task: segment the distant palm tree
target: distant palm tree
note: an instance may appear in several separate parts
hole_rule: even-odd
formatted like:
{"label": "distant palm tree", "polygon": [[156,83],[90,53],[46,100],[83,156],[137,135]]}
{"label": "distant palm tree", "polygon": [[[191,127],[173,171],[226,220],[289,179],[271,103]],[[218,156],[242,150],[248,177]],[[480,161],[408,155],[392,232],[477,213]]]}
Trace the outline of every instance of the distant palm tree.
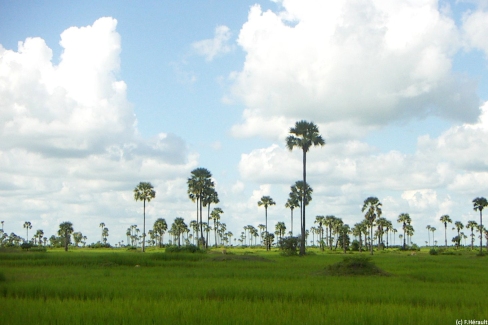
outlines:
{"label": "distant palm tree", "polygon": [[370,250],[370,254],[373,255],[373,247],[372,243],[373,237],[373,226],[375,219],[380,217],[382,213],[381,207],[382,205],[378,198],[374,197],[369,197],[363,202],[362,212],[366,211],[365,216],[365,220],[367,220],[370,228],[371,240]]}
{"label": "distant palm tree", "polygon": [[275,228],[278,233],[279,239],[281,240],[286,231],[286,226],[284,222],[278,222],[275,226]]}
{"label": "distant palm tree", "polygon": [[100,228],[102,229],[101,242],[103,241],[103,230],[105,226],[105,223],[103,222],[102,221],[99,225]]}
{"label": "distant palm tree", "polygon": [[264,206],[265,210],[265,219],[266,233],[268,233],[267,222],[267,209],[269,206],[276,205],[275,201],[269,196],[263,196],[260,201],[257,202],[258,206]]}
{"label": "distant palm tree", "polygon": [[[325,141],[319,133],[319,128],[312,122],[308,122],[303,120],[295,123],[295,126],[291,128],[289,132],[291,135],[286,138],[286,147],[291,151],[296,147],[302,149],[303,155],[302,154],[303,172],[303,183],[305,188],[302,194],[302,202],[306,202],[305,196],[307,192],[306,187],[307,187],[306,176],[306,154],[312,146],[321,146],[325,145]],[[305,204],[303,204],[301,208],[302,211],[301,216],[302,221],[301,224],[301,238],[300,255],[305,255],[305,244],[306,246],[305,231],[306,227],[305,220]]]}
{"label": "distant palm tree", "polygon": [[325,223],[325,217],[321,215],[317,216],[316,215],[315,223],[318,224],[319,233],[320,237],[320,248],[323,252],[324,248],[323,234],[324,230],[323,227]]}
{"label": "distant palm tree", "polygon": [[447,223],[452,223],[452,221],[449,216],[450,215],[444,215],[440,217],[440,220],[443,224],[444,222],[445,230],[445,246],[447,249]]}
{"label": "distant palm tree", "polygon": [[65,251],[68,251],[68,245],[70,241],[70,237],[73,232],[74,232],[73,225],[71,222],[66,221],[66,222],[61,223],[59,226],[58,235],[63,238],[64,238],[64,243]]}
{"label": "distant palm tree", "polygon": [[461,221],[457,221],[453,224],[455,224],[455,228],[452,228],[457,230],[457,236],[459,237],[459,241],[457,241],[457,245],[459,249],[459,247],[461,238],[463,238],[460,235],[460,229],[461,231],[464,227],[464,226]]}
{"label": "distant palm tree", "polygon": [[293,236],[293,211],[295,208],[300,206],[299,199],[292,191],[289,195],[289,197],[285,205],[285,208],[290,208],[291,212],[291,232]]}
{"label": "distant palm tree", "polygon": [[436,230],[436,228],[435,227],[431,227],[430,231],[432,232],[433,236],[433,245],[435,245],[436,241],[434,239],[434,234]]}
{"label": "distant palm tree", "polygon": [[143,201],[144,213],[143,225],[142,244],[142,252],[145,252],[145,213],[146,201],[150,203],[151,199],[155,198],[156,193],[154,190],[153,186],[148,182],[140,182],[138,186],[134,189],[134,199],[137,201]]}
{"label": "distant palm tree", "polygon": [[402,228],[404,233],[402,237],[403,239],[403,249],[407,248],[406,247],[406,237],[407,223],[408,225],[411,221],[411,219],[408,213],[403,213],[399,215],[397,221],[398,223],[402,223]]}
{"label": "distant palm tree", "polygon": [[168,227],[166,222],[165,219],[161,218],[158,218],[155,222],[153,226],[153,230],[159,239],[159,247],[160,249],[162,245],[162,241],[164,233],[167,231],[167,227]]}
{"label": "distant palm tree", "polygon": [[220,218],[220,214],[222,214],[224,213],[222,209],[218,207],[217,207],[213,209],[211,214],[211,218],[214,222],[214,231],[215,243],[215,247],[217,247],[217,239],[218,225]]}
{"label": "distant palm tree", "polygon": [[[208,187],[210,188],[206,188],[203,194],[202,202],[204,207],[207,207],[207,223],[210,224],[210,208],[212,203],[218,204],[220,202],[217,191],[212,187]],[[208,241],[209,241],[208,237],[208,233],[207,232],[206,243],[207,248],[208,246]]]}
{"label": "distant palm tree", "polygon": [[429,225],[427,225],[426,228],[428,231],[428,244],[430,247],[430,234],[431,226]]}
{"label": "distant palm tree", "polygon": [[466,227],[467,228],[471,230],[471,250],[473,250],[474,244],[474,228],[477,228],[478,226],[478,224],[474,221],[472,220],[467,222]]}
{"label": "distant palm tree", "polygon": [[[479,226],[482,230],[483,229],[482,216],[482,210],[486,207],[488,206],[488,202],[486,198],[482,197],[477,197],[472,201],[473,203],[474,210],[480,212],[480,221]],[[482,235],[481,233],[480,240],[480,254],[482,254]]]}
{"label": "distant palm tree", "polygon": [[197,222],[199,222],[200,229],[200,236],[197,242],[199,246],[201,242],[205,247],[205,239],[203,233],[203,229],[202,210],[205,193],[209,193],[211,188],[214,188],[214,183],[211,179],[212,175],[210,171],[205,168],[200,167],[191,171],[191,177],[187,181],[189,198],[194,202],[196,201],[197,205]]}
{"label": "distant palm tree", "polygon": [[26,242],[29,242],[28,230],[32,228],[32,225],[30,221],[25,221],[23,225],[23,229],[24,227],[27,231]]}

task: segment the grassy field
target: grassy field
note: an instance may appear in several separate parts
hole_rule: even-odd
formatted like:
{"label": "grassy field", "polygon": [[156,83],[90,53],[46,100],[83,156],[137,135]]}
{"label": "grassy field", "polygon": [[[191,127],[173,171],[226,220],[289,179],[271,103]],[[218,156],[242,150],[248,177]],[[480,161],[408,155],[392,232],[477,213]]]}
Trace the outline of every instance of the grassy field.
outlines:
{"label": "grassy field", "polygon": [[432,256],[423,251],[414,256],[396,251],[376,254],[371,260],[389,276],[326,276],[323,271],[326,266],[342,261],[344,255],[318,252],[305,257],[282,257],[276,252],[246,249],[234,249],[223,255],[218,251],[201,254],[168,254],[156,251],[145,253],[121,251],[75,251],[71,252],[51,251],[44,253],[22,252],[0,252],[0,318],[3,324],[270,324],[456,324],[456,320],[483,320],[488,318],[485,296],[488,289],[488,257],[477,257],[475,253],[467,252],[460,255],[444,255]]}

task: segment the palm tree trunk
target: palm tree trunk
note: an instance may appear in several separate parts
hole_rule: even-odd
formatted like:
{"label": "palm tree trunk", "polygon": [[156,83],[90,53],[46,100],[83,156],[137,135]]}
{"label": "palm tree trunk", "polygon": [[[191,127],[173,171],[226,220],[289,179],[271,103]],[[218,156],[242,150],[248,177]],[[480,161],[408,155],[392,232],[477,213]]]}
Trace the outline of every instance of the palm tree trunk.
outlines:
{"label": "palm tree trunk", "polygon": [[143,200],[144,204],[144,209],[143,226],[143,239],[142,248],[142,252],[145,252],[145,202],[146,200],[145,199]]}
{"label": "palm tree trunk", "polygon": [[483,248],[482,243],[483,232],[482,217],[482,208],[478,209],[480,210],[480,254],[482,254],[482,246]]}
{"label": "palm tree trunk", "polygon": [[371,237],[370,250],[370,255],[373,255],[373,226],[371,223],[370,230]]}
{"label": "palm tree trunk", "polygon": [[203,222],[202,215],[203,207],[202,198],[200,198],[200,230],[201,236],[202,246],[205,247],[204,239],[203,226]]}
{"label": "palm tree trunk", "polygon": [[445,247],[447,250],[447,222],[445,222]]}
{"label": "palm tree trunk", "polygon": [[[210,228],[210,223],[209,219],[210,213],[210,203],[208,203],[208,208],[207,223]],[[208,231],[206,234],[206,246],[208,249]]]}
{"label": "palm tree trunk", "polygon": [[300,254],[301,256],[305,255],[305,242],[306,244],[305,235],[305,222],[306,218],[305,217],[306,195],[307,191],[306,174],[306,152],[304,148],[303,151],[303,179],[304,185],[303,183],[302,204],[302,220],[301,233],[302,237],[301,239]]}
{"label": "palm tree trunk", "polygon": [[293,236],[293,209],[291,209],[291,236]]}

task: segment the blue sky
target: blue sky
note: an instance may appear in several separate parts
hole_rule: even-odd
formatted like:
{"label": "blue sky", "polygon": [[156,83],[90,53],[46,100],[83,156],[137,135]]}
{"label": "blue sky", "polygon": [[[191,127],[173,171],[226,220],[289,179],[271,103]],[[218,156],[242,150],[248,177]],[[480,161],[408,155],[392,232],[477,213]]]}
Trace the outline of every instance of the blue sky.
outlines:
{"label": "blue sky", "polygon": [[138,2],[100,1],[68,2],[0,1],[0,93],[4,100],[0,102],[0,174],[0,200],[6,231],[23,235],[22,223],[29,219],[34,227],[52,235],[61,221],[69,220],[93,242],[98,239],[98,223],[105,222],[110,230],[109,242],[115,243],[125,238],[125,229],[132,224],[141,225],[142,207],[132,199],[132,190],[139,181],[151,181],[158,192],[148,211],[148,225],[161,216],[170,223],[175,217],[194,218],[194,206],[186,195],[186,180],[192,169],[203,165],[214,174],[227,228],[238,235],[244,225],[264,223],[264,213],[256,204],[261,195],[271,195],[279,205],[269,210],[269,224],[289,220],[289,212],[284,207],[290,186],[301,177],[300,154],[286,151],[284,143],[288,128],[299,119],[315,120],[328,144],[310,152],[309,178],[316,194],[309,208],[309,225],[315,215],[337,215],[351,225],[363,219],[359,209],[366,196],[378,196],[384,205],[384,216],[393,221],[403,211],[411,214],[416,231],[414,242],[425,243],[427,223],[442,229],[438,219],[443,213],[458,221],[478,220],[470,201],[475,197],[488,195],[487,161],[484,152],[488,129],[486,115],[488,95],[488,7],[486,1],[422,1],[414,3],[392,3],[381,1],[335,2],[285,0],[281,1],[170,1]]}

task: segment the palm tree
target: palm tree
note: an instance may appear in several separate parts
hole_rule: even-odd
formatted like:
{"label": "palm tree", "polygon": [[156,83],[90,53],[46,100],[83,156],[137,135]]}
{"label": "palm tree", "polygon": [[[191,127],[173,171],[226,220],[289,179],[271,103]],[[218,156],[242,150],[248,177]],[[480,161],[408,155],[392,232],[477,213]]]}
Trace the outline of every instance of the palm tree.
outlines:
{"label": "palm tree", "polygon": [[325,217],[321,215],[317,216],[316,215],[315,223],[319,225],[318,227],[319,231],[320,239],[320,248],[323,252],[324,248],[323,233],[324,232],[323,227],[325,223]]}
{"label": "palm tree", "polygon": [[432,232],[433,236],[433,246],[435,246],[434,235],[435,230],[436,232],[436,228],[435,227],[431,227],[430,231]]}
{"label": "palm tree", "polygon": [[137,201],[143,201],[144,203],[143,207],[144,207],[143,231],[142,237],[142,252],[145,252],[145,211],[146,201],[150,203],[151,199],[155,198],[156,192],[155,192],[151,183],[147,182],[140,182],[138,186],[134,189],[134,199]]}
{"label": "palm tree", "polygon": [[[212,187],[210,187],[205,189],[203,194],[202,201],[203,207],[207,207],[207,223],[210,224],[210,207],[212,203],[216,204],[220,202],[217,191]],[[207,248],[208,246],[208,234],[207,232],[206,243]]]}
{"label": "palm tree", "polygon": [[[362,209],[362,213],[366,211],[365,218],[368,222],[368,224],[370,228],[371,240],[372,241],[373,237],[373,226],[375,219],[380,217],[382,213],[381,207],[382,205],[377,197],[368,197],[364,202]],[[371,243],[370,248],[370,254],[373,255],[373,247],[372,242]]]}
{"label": "palm tree", "polygon": [[102,231],[102,239],[104,244],[106,244],[107,240],[107,238],[109,235],[109,229],[106,227],[104,227]]}
{"label": "palm tree", "polygon": [[213,219],[214,223],[214,231],[215,243],[215,247],[217,247],[217,237],[218,225],[220,218],[220,214],[222,214],[224,213],[222,209],[218,207],[217,207],[213,209],[211,215],[211,219]]}
{"label": "palm tree", "polygon": [[293,192],[290,192],[289,197],[285,205],[285,208],[290,208],[291,212],[291,231],[293,237],[293,211],[295,208],[300,206],[299,199]]}
{"label": "palm tree", "polygon": [[402,237],[403,239],[403,249],[407,248],[406,247],[406,236],[405,236],[407,228],[407,224],[410,224],[411,220],[411,219],[408,213],[403,213],[399,215],[397,221],[398,223],[402,223],[402,228],[404,233]]}
{"label": "palm tree", "polygon": [[[303,207],[308,205],[311,202],[312,198],[313,189],[308,183],[305,187],[303,181],[296,181],[295,184],[290,187],[291,191],[289,195],[297,198],[299,207],[300,207],[300,213],[301,218],[300,219],[300,224],[302,228],[303,219],[302,216],[303,211]],[[305,202],[304,199],[304,195],[305,197]],[[305,189],[306,187],[306,191],[305,193]]]}
{"label": "palm tree", "polygon": [[472,220],[467,222],[466,227],[467,228],[471,230],[471,239],[472,237],[471,244],[471,250],[473,250],[474,242],[474,228],[477,228],[478,226],[478,224],[474,221]]}
{"label": "palm tree", "polygon": [[73,225],[71,222],[65,221],[67,222],[64,222],[59,225],[58,236],[62,237],[63,238],[64,236],[64,242],[65,251],[68,251],[68,246],[70,239],[71,234],[74,232]]}
{"label": "palm tree", "polygon": [[[479,226],[482,230],[483,229],[482,218],[482,210],[486,207],[488,206],[488,202],[486,198],[482,197],[477,197],[472,201],[473,203],[473,207],[475,211],[479,211],[480,213],[480,222]],[[480,254],[482,254],[482,235],[481,233],[480,240]]]}
{"label": "palm tree", "polygon": [[[452,228],[457,230],[457,235],[461,240],[460,232],[464,227],[464,226],[461,221],[457,221],[453,224],[455,224],[455,228]],[[458,243],[458,247],[459,249],[460,241],[460,240],[457,243]]]}
{"label": "palm tree", "polygon": [[278,233],[279,239],[281,240],[286,231],[286,226],[284,222],[278,222],[275,226],[275,228]]}
{"label": "palm tree", "polygon": [[23,229],[24,227],[27,231],[26,242],[29,242],[28,230],[32,228],[32,225],[30,221],[25,221],[23,225]]}
{"label": "palm tree", "polygon": [[[200,167],[195,169],[191,172],[191,177],[187,180],[188,188],[188,193],[189,197],[192,201],[197,203],[197,222],[199,222],[200,230],[200,236],[198,240],[198,246],[200,246],[200,242],[204,245],[205,239],[203,235],[203,226],[202,213],[203,201],[206,193],[210,192],[209,188],[214,188],[214,183],[211,179],[212,175],[210,171],[205,168]],[[200,220],[198,218],[200,215]]]}
{"label": "palm tree", "polygon": [[452,221],[449,216],[450,215],[444,215],[440,217],[440,221],[444,223],[445,229],[445,246],[447,249],[447,223],[452,223]]}
{"label": "palm tree", "polygon": [[259,236],[261,239],[261,243],[263,243],[263,232],[265,231],[266,227],[265,225],[261,224],[260,225],[259,223],[258,228],[260,232]]}
{"label": "palm tree", "polygon": [[[306,154],[312,146],[321,146],[325,145],[325,141],[319,133],[318,127],[312,122],[308,122],[303,120],[295,123],[294,127],[290,128],[291,135],[286,138],[286,147],[291,151],[296,147],[301,148],[303,153],[302,157],[303,167],[303,178],[304,190],[302,194],[302,202],[306,202],[307,185],[306,178]],[[302,211],[301,216],[302,221],[301,224],[301,238],[300,255],[305,255],[305,231],[306,227],[305,218],[305,204],[303,204],[301,208]]]}
{"label": "palm tree", "polygon": [[162,246],[162,238],[164,234],[167,230],[167,224],[164,218],[158,218],[155,222],[153,226],[153,230],[159,239],[159,248],[163,247]]}
{"label": "palm tree", "polygon": [[43,230],[39,229],[40,230],[37,230],[35,235],[34,237],[38,239],[38,244],[42,244],[42,239],[44,235],[44,234]]}
{"label": "palm tree", "polygon": [[105,227],[105,223],[103,222],[102,221],[99,225],[99,226],[102,230],[101,242],[102,240],[103,242],[103,228]]}
{"label": "palm tree", "polygon": [[266,233],[268,233],[267,222],[267,210],[268,206],[276,205],[275,201],[269,196],[263,196],[260,201],[257,202],[258,206],[264,206],[265,210],[265,229]]}
{"label": "palm tree", "polygon": [[427,225],[426,228],[428,231],[428,244],[430,247],[430,234],[431,226],[429,225]]}
{"label": "palm tree", "polygon": [[180,248],[181,244],[181,235],[185,233],[186,232],[188,228],[183,218],[179,217],[177,218],[175,218],[174,222],[171,227],[174,235],[178,237],[178,245]]}

